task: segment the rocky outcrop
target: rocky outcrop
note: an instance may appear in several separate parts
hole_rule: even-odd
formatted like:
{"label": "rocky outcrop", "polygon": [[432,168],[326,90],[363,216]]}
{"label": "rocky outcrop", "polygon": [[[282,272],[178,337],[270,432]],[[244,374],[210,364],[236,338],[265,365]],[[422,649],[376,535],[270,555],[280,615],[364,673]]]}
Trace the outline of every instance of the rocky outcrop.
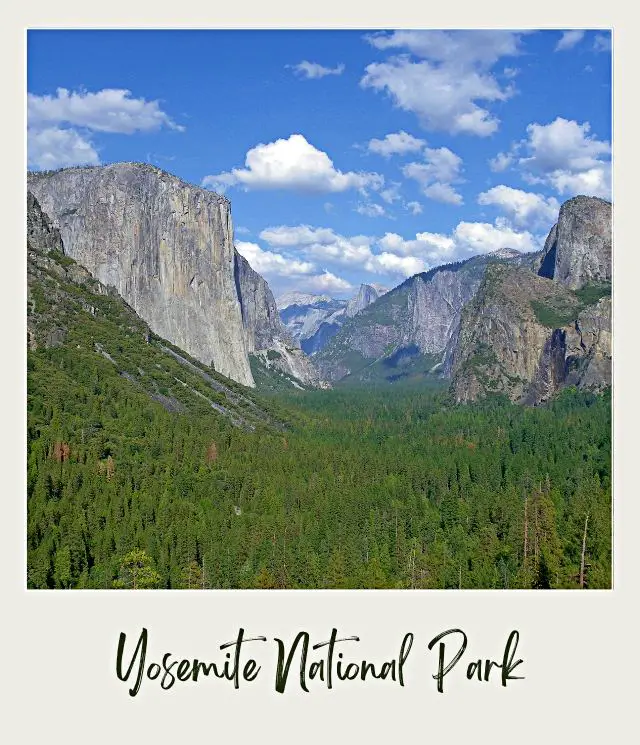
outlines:
{"label": "rocky outcrop", "polygon": [[56,172],[30,173],[28,179],[29,188],[60,230],[66,252],[104,284],[113,286],[154,331],[224,375],[246,385],[253,385],[244,334],[240,305],[234,278],[235,254],[230,204],[224,197],[187,184],[177,178],[150,165],[120,163],[103,167],[66,169]]}
{"label": "rocky outcrop", "polygon": [[489,268],[475,297],[464,310],[451,360],[452,394],[457,402],[473,401],[490,393],[506,394],[513,401],[533,405],[549,400],[562,388],[569,385],[592,389],[600,389],[611,383],[610,297],[602,297],[594,304],[585,306],[578,296],[562,284],[537,275],[527,269],[496,265]]}
{"label": "rocky outcrop", "polygon": [[[121,163],[100,167],[70,168],[55,172],[29,173],[28,186],[51,219],[48,241],[62,240],[65,252],[105,285],[114,287],[123,299],[149,324],[153,331],[227,377],[251,387],[254,383],[248,354],[284,343],[296,347],[283,330],[271,291],[265,282],[234,249],[230,204],[224,197],[188,184],[178,178],[148,164]],[[317,377],[301,351],[295,365],[307,382]]]}
{"label": "rocky outcrop", "polygon": [[272,293],[267,283],[261,275],[254,271],[243,256],[236,254],[235,267],[235,278],[237,291],[240,302],[248,354],[253,354],[267,369],[275,369],[298,380],[305,385],[318,388],[322,383],[318,373],[311,362],[288,332],[282,322]]}
{"label": "rocky outcrop", "polygon": [[357,293],[348,303],[345,309],[345,313],[346,317],[351,318],[378,299],[379,294],[373,286],[366,284],[361,284]]}
{"label": "rocky outcrop", "polygon": [[280,316],[292,336],[307,354],[314,355],[321,351],[328,343],[330,339],[339,332],[346,320],[355,316],[382,295],[387,289],[366,284],[361,284],[355,296],[348,301],[332,298],[326,295],[313,295],[295,292],[288,293],[279,299]]}
{"label": "rocky outcrop", "polygon": [[398,354],[404,349],[411,351],[413,357],[420,355],[438,356],[441,362],[445,361],[447,346],[459,325],[461,311],[477,291],[488,262],[504,260],[519,260],[520,254],[514,251],[513,256],[497,257],[487,256],[442,266],[410,278],[400,285],[384,294],[345,322],[344,326],[322,351],[313,358],[323,377],[333,381],[337,381],[362,369],[383,358]]}
{"label": "rocky outcrop", "polygon": [[27,191],[27,251],[34,250],[43,254],[47,254],[52,251],[56,251],[61,254],[64,253],[62,239],[59,230],[54,227],[48,215],[44,214],[39,203],[31,191]]}
{"label": "rocky outcrop", "polygon": [[280,308],[280,317],[292,338],[297,341],[309,355],[323,346],[317,340],[323,336],[328,327],[335,327],[336,331],[341,327],[344,320],[344,311],[347,303],[343,300],[329,298],[328,296],[307,296],[303,298],[297,298],[295,302]]}
{"label": "rocky outcrop", "polygon": [[277,300],[277,305],[280,311],[294,305],[301,307],[326,302],[332,302],[333,298],[327,294],[317,295],[310,293],[305,293],[296,291],[292,291],[282,294]]}
{"label": "rocky outcrop", "polygon": [[612,252],[611,203],[595,197],[578,196],[564,203],[561,207],[557,224],[553,226],[547,238],[539,269],[540,275],[557,281],[572,289],[579,289],[587,285],[610,282],[612,277]]}
{"label": "rocky outcrop", "polygon": [[291,341],[281,321],[272,292],[263,277],[253,270],[246,259],[241,255],[236,253],[234,271],[237,292],[240,302],[243,326],[244,326],[247,351],[251,353],[258,349],[267,349],[271,347],[275,339],[286,338]]}

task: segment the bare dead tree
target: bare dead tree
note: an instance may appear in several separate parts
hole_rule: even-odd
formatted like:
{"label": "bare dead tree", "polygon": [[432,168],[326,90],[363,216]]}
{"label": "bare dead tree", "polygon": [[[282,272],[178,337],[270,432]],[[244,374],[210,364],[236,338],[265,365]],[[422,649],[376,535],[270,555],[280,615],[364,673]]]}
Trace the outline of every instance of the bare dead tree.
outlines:
{"label": "bare dead tree", "polygon": [[580,588],[583,589],[584,587],[585,573],[585,559],[586,547],[587,529],[589,517],[589,514],[587,514],[585,520],[582,544],[579,583]]}

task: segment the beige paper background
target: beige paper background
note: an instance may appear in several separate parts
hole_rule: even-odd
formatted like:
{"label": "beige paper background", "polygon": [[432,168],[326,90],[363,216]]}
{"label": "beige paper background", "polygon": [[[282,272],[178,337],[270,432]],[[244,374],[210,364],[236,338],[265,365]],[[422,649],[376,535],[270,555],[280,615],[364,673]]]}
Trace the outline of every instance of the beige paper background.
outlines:
{"label": "beige paper background", "polygon": [[[2,9],[0,49],[3,70],[1,213],[2,407],[1,600],[2,648],[0,733],[6,743],[155,743],[280,741],[284,743],[413,742],[627,743],[634,740],[638,684],[637,524],[639,499],[635,481],[638,353],[635,342],[638,286],[637,188],[638,50],[636,15],[620,3],[539,1],[527,7],[511,2],[421,5],[395,2],[380,11],[363,2],[327,0],[320,5],[287,2],[211,4],[200,1],[164,9],[158,3],[115,0],[92,9],[87,2],[31,2]],[[25,357],[24,162],[25,27],[304,27],[401,28],[405,27],[614,28],[615,323],[615,590],[608,592],[439,591],[161,592],[28,592],[24,590]],[[306,695],[294,683],[284,696],[274,692],[275,636],[290,642],[299,630],[309,630],[315,641],[326,640],[335,625],[342,635],[360,635],[356,656],[379,662],[396,654],[403,635],[412,630],[416,638],[406,669],[405,689],[390,682],[338,683],[331,692],[316,682]],[[166,693],[148,679],[134,700],[115,676],[115,653],[120,630],[135,638],[144,625],[150,632],[149,660],[170,651],[179,657],[220,658],[218,645],[235,637],[239,625],[251,636],[266,635],[270,643],[251,646],[263,668],[256,682],[234,691],[229,683],[213,680],[179,684]],[[465,664],[475,656],[501,656],[506,637],[514,627],[522,634],[517,656],[525,659],[517,671],[527,679],[509,684],[466,682],[462,664],[446,679],[446,694],[437,694],[431,679],[436,657],[425,649],[432,636],[451,627],[463,627],[470,639]]]}

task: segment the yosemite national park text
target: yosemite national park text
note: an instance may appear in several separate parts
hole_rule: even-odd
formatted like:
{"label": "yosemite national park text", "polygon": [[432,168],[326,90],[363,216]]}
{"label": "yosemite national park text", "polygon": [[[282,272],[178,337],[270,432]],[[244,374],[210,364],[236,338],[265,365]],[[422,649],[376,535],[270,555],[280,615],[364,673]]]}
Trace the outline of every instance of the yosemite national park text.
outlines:
{"label": "yosemite national park text", "polygon": [[[260,643],[275,643],[277,650],[277,664],[272,674],[276,692],[283,694],[291,686],[298,686],[309,694],[317,684],[331,689],[343,682],[355,681],[360,682],[390,681],[402,687],[406,684],[405,667],[415,642],[415,633],[407,632],[398,645],[398,654],[391,659],[370,661],[358,656],[356,645],[362,639],[357,635],[338,636],[338,630],[333,628],[328,639],[315,642],[308,631],[300,631],[289,643],[279,638],[268,640],[266,636],[246,636],[243,628],[239,629],[236,639],[218,645],[222,654],[217,661],[182,658],[169,652],[152,655],[149,651],[149,631],[143,627],[137,638],[128,638],[125,632],[120,632],[116,660],[116,672],[118,679],[128,684],[130,696],[135,697],[141,690],[145,678],[157,682],[162,690],[169,690],[178,682],[201,682],[209,678],[227,681],[237,689],[256,680],[265,666],[258,661]],[[494,650],[494,656],[483,657],[461,628],[452,628],[436,634],[425,644],[416,645],[427,659],[413,677],[425,676],[440,694],[447,690],[445,678],[449,675],[470,681],[506,686],[511,681],[525,679],[523,673],[513,673],[525,660],[515,657],[520,637],[517,629],[510,632],[502,649]]]}

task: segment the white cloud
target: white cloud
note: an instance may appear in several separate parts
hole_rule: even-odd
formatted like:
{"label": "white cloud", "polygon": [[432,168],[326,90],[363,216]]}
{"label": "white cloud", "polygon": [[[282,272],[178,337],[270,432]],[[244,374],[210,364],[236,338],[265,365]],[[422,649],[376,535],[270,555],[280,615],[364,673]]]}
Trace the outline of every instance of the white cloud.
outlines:
{"label": "white cloud", "polygon": [[[262,253],[272,253],[285,248],[288,255],[323,267],[325,273],[338,276],[342,268],[361,273],[365,272],[385,277],[387,282],[408,277],[433,267],[508,247],[530,252],[541,247],[542,237],[514,227],[503,218],[499,218],[493,223],[480,223],[460,222],[450,234],[424,232],[416,233],[415,237],[407,239],[396,233],[386,233],[381,237],[340,235],[330,228],[314,227],[307,225],[270,227],[262,231],[259,237],[273,249]],[[317,283],[312,289],[309,283],[313,277],[301,278],[297,288],[322,290],[327,289]]]}
{"label": "white cloud", "polygon": [[426,232],[417,233],[414,239],[405,239],[394,233],[387,233],[379,242],[380,247],[389,252],[403,256],[412,256],[420,259],[426,264],[427,268],[468,258],[473,255],[490,253],[501,248],[513,248],[525,252],[540,249],[540,240],[527,231],[517,231],[504,220],[499,217],[494,224],[475,222],[460,222],[449,235]]}
{"label": "white cloud", "polygon": [[412,256],[401,257],[395,254],[386,252],[382,252],[374,257],[366,266],[366,270],[380,274],[389,274],[404,277],[409,277],[421,272],[427,271],[428,267],[422,259]]}
{"label": "white cloud", "polygon": [[326,153],[314,147],[300,134],[293,134],[287,139],[280,139],[268,144],[260,144],[248,151],[245,161],[245,168],[235,168],[230,172],[206,176],[201,185],[223,191],[230,186],[240,186],[246,189],[290,189],[311,192],[342,192],[353,188],[364,192],[367,188],[380,189],[384,182],[383,177],[376,173],[352,172],[342,172],[336,169],[332,161]]}
{"label": "white cloud", "polygon": [[184,127],[178,125],[162,110],[158,101],[147,101],[143,98],[132,98],[130,91],[123,89],[103,89],[97,92],[79,91],[70,91],[64,88],[58,88],[55,95],[43,95],[27,94],[28,140],[28,162],[30,167],[42,169],[52,169],[74,165],[96,165],[101,162],[95,147],[89,138],[89,132],[128,134],[158,130],[162,127],[183,131]]}
{"label": "white cloud", "polygon": [[386,92],[398,108],[415,113],[424,127],[428,129],[487,136],[498,130],[499,121],[488,109],[480,105],[508,99],[514,92],[512,83],[503,87],[489,70],[503,56],[518,55],[521,34],[504,31],[397,31],[390,34],[383,33],[367,36],[368,42],[382,50],[396,49],[407,50],[421,59],[417,62],[405,53],[382,62],[369,64],[361,81],[362,87]]}
{"label": "white cloud", "polygon": [[417,215],[423,213],[423,207],[419,202],[415,201],[409,201],[405,206],[413,215]]}
{"label": "white cloud", "polygon": [[40,96],[29,93],[27,99],[28,127],[42,128],[52,124],[67,124],[100,132],[129,134],[139,131],[153,131],[165,126],[182,132],[185,128],[178,125],[161,109],[158,101],[147,101],[143,98],[132,98],[130,90],[120,89],[104,89],[94,93],[85,91],[75,92],[62,88],[58,88],[55,95],[46,95]]}
{"label": "white cloud", "polygon": [[254,270],[262,275],[273,275],[289,277],[312,274],[316,269],[315,265],[309,262],[301,261],[272,252],[263,250],[258,244],[252,242],[236,241],[235,245],[236,249],[249,263]]}
{"label": "white cloud", "polygon": [[375,203],[365,203],[363,204],[359,204],[355,209],[356,212],[364,216],[371,217],[377,217],[386,216],[385,208],[380,205]]}
{"label": "white cloud", "polygon": [[463,203],[462,197],[451,184],[461,182],[460,173],[462,166],[462,159],[446,147],[436,149],[426,148],[424,152],[424,162],[415,162],[405,165],[402,170],[405,177],[416,180],[421,186],[424,195],[437,201],[458,205]]}
{"label": "white cloud", "polygon": [[417,233],[415,239],[405,239],[395,233],[387,233],[379,241],[379,245],[384,251],[403,256],[412,256],[421,260],[426,268],[453,260],[456,244],[452,237],[434,233]]}
{"label": "white cloud", "polygon": [[596,35],[594,41],[593,48],[595,52],[603,52],[607,53],[611,52],[612,45],[611,40],[611,34],[608,32]]}
{"label": "white cloud", "polygon": [[449,62],[456,61],[461,67],[479,66],[489,68],[504,56],[514,56],[518,54],[521,34],[509,31],[493,30],[453,31],[429,30],[404,30],[387,34],[383,32],[370,35],[365,38],[378,49],[384,50],[392,48],[406,48],[416,56],[441,62]]}
{"label": "white cloud", "polygon": [[352,285],[346,280],[326,270],[323,274],[312,277],[303,282],[300,286],[303,290],[314,291],[321,293],[328,292],[340,293],[352,289]]}
{"label": "white cloud", "polygon": [[495,206],[502,210],[515,225],[532,229],[548,230],[557,221],[560,205],[554,197],[544,197],[543,195],[512,188],[505,185],[500,185],[478,195],[478,204]]}
{"label": "white cloud", "polygon": [[85,139],[76,130],[50,127],[41,130],[33,129],[28,129],[28,166],[39,169],[54,169],[74,165],[98,165],[100,161],[99,156],[91,142]]}
{"label": "white cloud", "polygon": [[397,201],[401,198],[400,194],[400,190],[401,184],[397,182],[392,182],[387,188],[383,189],[379,192],[379,195],[383,201],[384,201],[388,204],[392,204]]}
{"label": "white cloud", "polygon": [[563,32],[562,36],[555,46],[555,51],[565,51],[573,48],[582,40],[585,34],[585,30],[571,30]]}
{"label": "white cloud", "polygon": [[404,131],[398,131],[400,132],[387,134],[383,139],[371,139],[368,144],[368,148],[369,152],[375,153],[387,158],[393,155],[402,155],[419,151],[426,144],[424,140],[415,137]]}
{"label": "white cloud", "polygon": [[295,248],[297,252],[309,258],[325,262],[329,261],[341,266],[363,266],[372,257],[371,246],[373,238],[361,235],[349,237],[342,236],[329,228],[316,228],[306,225],[282,226],[267,228],[260,233],[260,238],[273,247],[282,247]]}
{"label": "white cloud", "polygon": [[295,65],[291,66],[287,64],[286,68],[291,68],[301,77],[308,79],[317,79],[331,75],[341,75],[345,69],[345,65],[341,63],[334,68],[329,68],[317,63],[313,63],[305,60]]}
{"label": "white cloud", "polygon": [[318,243],[323,244],[333,244],[338,236],[331,228],[315,228],[308,225],[288,226],[281,226],[267,228],[261,231],[260,238],[273,246],[279,247],[306,246]]}
{"label": "white cloud", "polygon": [[501,172],[507,169],[514,162],[514,157],[512,153],[505,153],[501,152],[494,158],[489,160],[489,164],[490,168],[493,172]]}
{"label": "white cloud", "polygon": [[376,253],[373,250],[375,241],[372,237],[359,235],[347,237],[336,233],[331,228],[316,228],[306,225],[282,226],[264,229],[259,237],[272,246],[295,248],[298,253],[317,262],[395,277],[406,277],[424,270],[424,262],[417,257],[408,255],[400,256],[395,252],[386,251],[384,246],[380,246],[384,251]]}
{"label": "white cloud", "polygon": [[521,157],[518,162],[523,171],[523,178],[531,184],[544,183],[550,185],[561,195],[573,196],[579,193],[595,196],[610,198],[611,182],[610,144],[590,134],[590,126],[588,122],[580,124],[573,120],[567,120],[559,117],[549,125],[531,124],[527,127],[528,138],[516,147],[525,152],[525,157]]}
{"label": "white cloud", "polygon": [[540,241],[528,231],[519,232],[515,230],[505,221],[499,218],[493,224],[474,222],[460,222],[454,232],[454,236],[460,256],[489,253],[502,248],[511,248],[525,252],[536,250],[540,248]]}
{"label": "white cloud", "polygon": [[437,182],[424,188],[423,193],[425,196],[436,201],[454,205],[461,205],[463,202],[462,196],[449,184],[445,184]]}

